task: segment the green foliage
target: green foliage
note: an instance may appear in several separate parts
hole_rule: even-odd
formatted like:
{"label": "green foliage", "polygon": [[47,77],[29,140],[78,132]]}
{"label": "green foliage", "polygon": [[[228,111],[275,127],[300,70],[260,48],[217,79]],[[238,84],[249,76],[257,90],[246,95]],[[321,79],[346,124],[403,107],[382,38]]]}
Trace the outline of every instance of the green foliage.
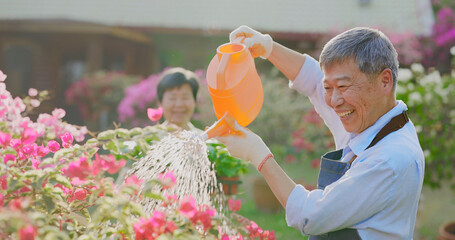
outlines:
{"label": "green foliage", "polygon": [[226,148],[223,144],[219,143],[207,143],[208,155],[209,160],[212,162],[216,173],[218,177],[232,177],[241,175],[248,172],[247,168],[248,164],[244,160],[230,156]]}
{"label": "green foliage", "polygon": [[410,119],[415,124],[420,142],[425,155],[425,176],[424,183],[432,188],[439,187],[443,181],[448,181],[455,187],[454,181],[455,161],[454,162],[455,152],[455,74],[440,75],[438,71],[431,70],[426,72],[420,64],[413,64],[410,69],[401,69],[399,75],[401,76],[397,86],[397,99],[403,100],[408,106]]}

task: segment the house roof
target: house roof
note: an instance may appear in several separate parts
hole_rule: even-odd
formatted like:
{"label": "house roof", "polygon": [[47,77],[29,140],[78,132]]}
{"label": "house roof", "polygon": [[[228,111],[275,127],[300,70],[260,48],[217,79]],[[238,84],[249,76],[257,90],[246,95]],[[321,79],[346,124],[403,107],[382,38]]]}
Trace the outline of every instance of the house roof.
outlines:
{"label": "house roof", "polygon": [[288,33],[323,33],[342,30],[357,26],[364,26],[377,27],[386,32],[393,33],[411,32],[420,35],[426,35],[430,33],[434,20],[430,0],[294,0],[230,0],[226,1],[212,0],[79,0],[2,0],[0,4],[0,20],[50,20],[55,19],[96,23],[110,26],[137,27],[144,29],[176,29],[199,30],[209,33],[223,32],[232,30],[240,25],[244,24],[262,31]]}

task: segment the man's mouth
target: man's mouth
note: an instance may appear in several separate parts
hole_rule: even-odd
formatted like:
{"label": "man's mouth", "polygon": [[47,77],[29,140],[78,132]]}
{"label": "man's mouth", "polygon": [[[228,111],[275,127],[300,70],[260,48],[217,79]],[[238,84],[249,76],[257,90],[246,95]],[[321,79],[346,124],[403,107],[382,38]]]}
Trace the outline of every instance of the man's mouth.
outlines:
{"label": "man's mouth", "polygon": [[344,118],[342,117],[346,117],[354,112],[354,110],[348,110],[350,111],[338,112],[337,113],[338,116]]}

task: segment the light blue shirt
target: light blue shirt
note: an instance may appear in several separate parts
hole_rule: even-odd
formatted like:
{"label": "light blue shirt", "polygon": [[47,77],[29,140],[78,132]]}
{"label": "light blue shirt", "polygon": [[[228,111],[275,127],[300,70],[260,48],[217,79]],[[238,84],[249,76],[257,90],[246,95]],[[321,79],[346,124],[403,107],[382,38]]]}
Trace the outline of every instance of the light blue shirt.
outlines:
{"label": "light blue shirt", "polygon": [[345,228],[355,228],[362,239],[412,239],[416,217],[418,204],[424,177],[424,155],[418,140],[417,134],[413,124],[410,120],[404,127],[386,136],[373,147],[365,150],[379,131],[395,116],[408,109],[404,102],[398,100],[395,107],[381,117],[371,126],[359,134],[353,134],[346,132],[338,116],[324,101],[324,91],[322,81],[323,75],[317,61],[307,55],[305,63],[294,81],[290,83],[290,87],[308,96],[317,111],[331,131],[334,137],[337,149],[343,149],[344,155],[341,161],[348,162],[354,154],[358,156],[344,176],[324,189],[309,191],[299,184],[295,187],[288,198],[286,208],[286,220],[288,225],[299,230],[305,235],[316,235],[334,231]]}

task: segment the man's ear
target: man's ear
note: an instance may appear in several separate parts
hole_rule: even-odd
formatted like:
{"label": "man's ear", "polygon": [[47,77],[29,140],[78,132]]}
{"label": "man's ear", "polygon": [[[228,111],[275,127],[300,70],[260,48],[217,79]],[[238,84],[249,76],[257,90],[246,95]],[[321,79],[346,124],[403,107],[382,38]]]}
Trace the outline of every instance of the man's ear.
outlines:
{"label": "man's ear", "polygon": [[394,85],[393,80],[393,76],[392,72],[389,68],[385,68],[379,75],[379,80],[381,85],[380,85],[384,91],[385,94],[388,95],[393,93],[393,87]]}

